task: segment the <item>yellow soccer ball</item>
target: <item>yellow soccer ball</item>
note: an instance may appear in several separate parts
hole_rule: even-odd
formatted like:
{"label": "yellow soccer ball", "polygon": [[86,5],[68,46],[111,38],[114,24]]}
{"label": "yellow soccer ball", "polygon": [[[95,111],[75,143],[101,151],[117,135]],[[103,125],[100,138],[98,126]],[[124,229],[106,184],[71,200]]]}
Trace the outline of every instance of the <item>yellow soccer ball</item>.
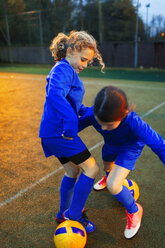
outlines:
{"label": "yellow soccer ball", "polygon": [[140,194],[139,191],[139,187],[136,182],[131,179],[125,179],[123,185],[127,187],[128,188],[135,199],[136,202],[137,200],[138,199]]}
{"label": "yellow soccer ball", "polygon": [[55,231],[54,238],[55,247],[58,248],[84,248],[86,244],[87,240],[87,235],[86,231],[82,225],[79,222],[70,220],[66,220],[57,227]]}

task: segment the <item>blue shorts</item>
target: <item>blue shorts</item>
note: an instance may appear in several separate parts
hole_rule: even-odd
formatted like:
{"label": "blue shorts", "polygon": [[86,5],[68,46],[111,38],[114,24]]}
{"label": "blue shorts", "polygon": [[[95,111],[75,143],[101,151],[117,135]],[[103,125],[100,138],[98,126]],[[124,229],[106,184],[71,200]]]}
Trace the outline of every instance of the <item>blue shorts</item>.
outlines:
{"label": "blue shorts", "polygon": [[43,138],[41,140],[42,147],[46,157],[52,156],[53,155],[58,158],[64,157],[71,157],[78,154],[84,152],[82,151],[87,150],[87,148],[86,146],[80,138],[79,136],[75,136],[73,140],[69,140],[65,139],[62,137]]}
{"label": "blue shorts", "polygon": [[126,146],[128,147],[116,146],[112,146],[105,144],[104,145],[102,149],[102,157],[103,161],[108,162],[110,162],[115,161],[115,165],[116,164],[129,170],[134,170],[135,168],[135,164],[143,149],[143,147],[136,147],[130,146],[132,147]]}

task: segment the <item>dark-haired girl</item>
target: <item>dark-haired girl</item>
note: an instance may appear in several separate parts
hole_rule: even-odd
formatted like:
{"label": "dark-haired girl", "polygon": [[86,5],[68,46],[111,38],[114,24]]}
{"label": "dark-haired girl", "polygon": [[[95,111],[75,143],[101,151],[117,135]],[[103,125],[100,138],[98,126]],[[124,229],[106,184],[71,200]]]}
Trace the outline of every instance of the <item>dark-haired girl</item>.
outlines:
{"label": "dark-haired girl", "polygon": [[[161,136],[155,131],[135,113],[128,103],[127,97],[124,91],[116,87],[109,86],[102,89],[97,95],[95,99],[94,106],[88,109],[84,115],[79,120],[79,131],[92,124],[98,132],[101,133],[104,138],[104,144],[102,150],[102,157],[104,164],[106,175],[106,186],[110,192],[117,200],[121,202],[126,209],[127,223],[124,233],[125,238],[130,239],[137,233],[140,227],[143,213],[143,209],[141,205],[137,203],[127,187],[123,186],[124,179],[128,176],[129,172],[135,169],[135,163],[142,151],[145,145],[148,145],[159,157],[163,164],[165,164],[165,142]],[[94,187],[98,190],[98,183]]]}
{"label": "dark-haired girl", "polygon": [[[60,194],[60,209],[56,217],[57,221],[61,222],[68,219],[79,221],[85,228],[87,232],[93,232],[95,228],[94,224],[86,218],[84,214],[82,214],[84,206],[93,186],[94,180],[99,170],[94,158],[91,155],[86,146],[77,134],[78,132],[78,117],[84,114],[86,110],[85,106],[82,103],[85,90],[83,84],[78,75],[78,73],[84,69],[92,62],[94,58],[98,59],[103,69],[104,65],[101,56],[98,51],[96,41],[91,35],[84,31],[72,31],[69,36],[59,33],[53,40],[50,46],[50,50],[56,63],[47,77],[46,94],[46,98],[40,127],[39,136],[42,142],[42,146],[46,157],[53,155],[58,158],[66,171],[61,183]],[[81,169],[82,172],[76,183],[76,180]]]}

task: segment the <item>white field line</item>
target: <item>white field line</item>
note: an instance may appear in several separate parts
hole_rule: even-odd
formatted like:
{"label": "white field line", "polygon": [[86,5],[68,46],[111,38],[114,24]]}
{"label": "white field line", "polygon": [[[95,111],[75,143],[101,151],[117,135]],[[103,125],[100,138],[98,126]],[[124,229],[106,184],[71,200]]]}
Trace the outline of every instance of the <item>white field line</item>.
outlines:
{"label": "white field line", "polygon": [[[23,194],[25,193],[36,186],[37,185],[38,185],[42,182],[49,178],[51,176],[55,174],[59,171],[63,169],[62,165],[61,167],[60,167],[52,172],[48,174],[39,180],[35,182],[31,185],[20,191],[12,197],[8,198],[8,199],[1,203],[0,204],[0,208],[4,206],[14,200],[19,197]],[[102,141],[98,143],[97,144],[90,148],[89,147],[89,151],[91,151],[95,149],[101,145],[102,143],[103,145],[103,141]]]}
{"label": "white field line", "polygon": [[63,169],[63,167],[59,167],[59,168],[48,174],[46,176],[35,182],[31,185],[20,191],[18,193],[11,197],[6,200],[0,204],[0,208],[4,206],[14,200],[19,197],[23,194],[25,193],[36,186],[36,185],[40,184],[40,183],[48,178],[62,169]]}
{"label": "white field line", "polygon": [[[26,77],[17,75],[13,75],[13,78],[12,75],[0,75],[0,78],[9,79],[13,79],[28,80],[33,81],[31,80],[40,81],[46,81],[46,78],[43,79],[44,75],[40,75],[37,77]],[[165,90],[165,87],[154,87],[135,85],[122,84],[114,82],[115,85],[120,87],[131,88],[143,89],[152,90]],[[105,82],[105,81],[104,79],[104,83],[101,83],[97,82],[97,85],[101,85],[102,86],[111,84],[109,82]],[[96,85],[96,83],[94,82],[85,82],[84,80],[84,85]],[[112,81],[113,81],[113,79],[109,79]],[[101,79],[100,80],[101,82]]]}
{"label": "white field line", "polygon": [[[0,208],[6,205],[12,201],[16,199],[21,196],[21,195],[25,193],[36,186],[37,185],[43,181],[47,179],[51,176],[55,174],[60,170],[64,168],[62,166],[52,172],[46,175],[46,176],[35,182],[31,185],[20,191],[18,193],[2,202],[1,204],[0,202]],[[144,117],[148,116],[151,113],[159,108],[165,104],[165,101],[163,102],[157,106],[147,112],[143,115],[142,114],[141,118]],[[91,151],[95,149],[104,143],[102,142],[104,141],[101,141],[99,142],[90,148],[89,147],[89,151]]]}
{"label": "white field line", "polygon": [[[130,88],[144,89],[151,90],[165,90],[165,86],[164,88],[162,87],[163,88],[159,87],[151,87],[139,85],[140,86],[135,85],[137,86],[134,85],[122,84],[114,82],[114,85],[121,87]],[[98,83],[90,82],[84,82],[83,81],[84,85],[86,84],[87,85],[97,85],[95,84],[99,85],[103,85],[101,86],[106,85],[110,85],[110,83],[104,81],[104,83],[102,83],[96,82]],[[109,79],[112,81],[113,81],[113,79]]]}
{"label": "white field line", "polygon": [[151,113],[159,108],[165,104],[165,101],[163,102],[152,109],[147,112],[143,115],[140,117],[143,118],[147,116]]}

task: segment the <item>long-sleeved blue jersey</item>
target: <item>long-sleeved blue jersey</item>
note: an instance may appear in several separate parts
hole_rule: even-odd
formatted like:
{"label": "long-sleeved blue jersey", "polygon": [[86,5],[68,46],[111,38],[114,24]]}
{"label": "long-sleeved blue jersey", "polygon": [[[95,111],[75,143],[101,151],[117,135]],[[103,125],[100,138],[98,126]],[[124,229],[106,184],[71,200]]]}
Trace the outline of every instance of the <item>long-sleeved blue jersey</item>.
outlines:
{"label": "long-sleeved blue jersey", "polygon": [[54,137],[58,137],[64,134],[65,136],[72,137],[76,136],[78,131],[78,116],[84,114],[85,108],[82,102],[85,91],[84,87],[82,82],[78,76],[77,72],[73,69],[65,59],[63,59],[55,65],[52,69],[47,77],[46,94],[46,101],[45,99],[44,109],[40,126],[39,137],[44,138]]}
{"label": "long-sleeved blue jersey", "polygon": [[115,148],[120,147],[136,150],[142,150],[145,145],[147,145],[151,148],[153,152],[155,152],[162,162],[164,165],[165,163],[165,142],[163,138],[144,121],[134,112],[130,112],[121,122],[119,126],[115,129],[110,131],[106,130],[103,130],[96,120],[93,113],[93,106],[86,111],[85,115],[80,118],[79,121],[79,132],[83,129],[88,126],[93,125],[96,130],[103,136],[105,144]]}

